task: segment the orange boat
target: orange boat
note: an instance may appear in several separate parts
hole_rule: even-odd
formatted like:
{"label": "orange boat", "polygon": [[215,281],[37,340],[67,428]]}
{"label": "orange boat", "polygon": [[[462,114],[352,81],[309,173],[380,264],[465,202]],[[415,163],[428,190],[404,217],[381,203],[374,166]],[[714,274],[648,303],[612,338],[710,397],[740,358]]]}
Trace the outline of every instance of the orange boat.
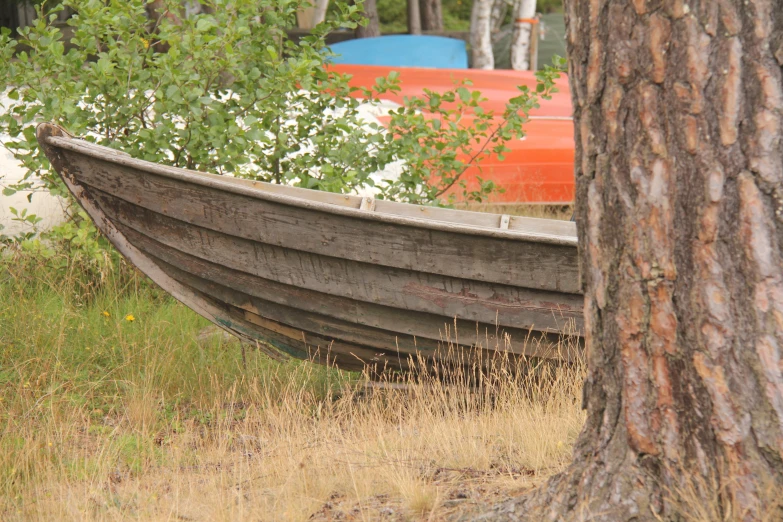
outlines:
{"label": "orange boat", "polygon": [[[571,101],[567,78],[561,77],[556,83],[558,90],[550,100],[542,100],[539,108],[531,112],[529,121],[525,127],[526,136],[506,144],[510,150],[501,161],[495,154],[485,158],[479,167],[470,168],[463,176],[469,190],[476,190],[479,184],[477,178],[491,180],[504,189],[504,193],[493,193],[487,202],[495,204],[531,203],[550,204],[567,204],[573,202],[575,190],[574,173],[574,148]],[[519,95],[518,86],[527,85],[534,90],[537,79],[530,71],[492,71],[463,69],[437,69],[339,64],[331,66],[335,71],[352,76],[349,83],[353,86],[366,87],[374,85],[377,78],[388,75],[392,71],[398,71],[401,91],[384,94],[383,98],[401,104],[405,96],[422,96],[425,88],[439,93],[452,88],[461,80],[470,80],[472,89],[480,91],[487,101],[481,105],[486,110],[501,113],[509,99]]]}

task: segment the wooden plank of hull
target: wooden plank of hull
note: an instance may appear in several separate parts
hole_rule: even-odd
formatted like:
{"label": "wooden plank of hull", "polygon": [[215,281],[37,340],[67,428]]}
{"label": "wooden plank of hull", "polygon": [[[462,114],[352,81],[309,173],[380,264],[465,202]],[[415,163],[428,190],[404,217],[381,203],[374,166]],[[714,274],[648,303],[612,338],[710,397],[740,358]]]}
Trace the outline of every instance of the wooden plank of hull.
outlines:
{"label": "wooden plank of hull", "polygon": [[[258,341],[258,347],[265,346],[294,357],[324,365],[335,366],[345,370],[361,371],[368,365],[375,365],[385,368],[405,370],[408,366],[408,356],[391,356],[385,353],[372,351],[345,343],[333,341],[305,333],[287,326],[223,304],[223,312],[215,323],[232,332],[239,332],[244,338]],[[202,294],[200,298],[218,308],[221,304]]]}
{"label": "wooden plank of hull", "polygon": [[561,330],[568,319],[581,317],[581,296],[542,295],[520,288],[469,281],[463,281],[436,275],[413,272],[307,253],[240,239],[191,225],[150,211],[92,189],[91,193],[104,210],[117,220],[119,228],[130,237],[133,229],[172,248],[213,263],[282,283],[323,293],[329,293],[355,300],[381,304],[389,307],[436,314],[450,318],[455,316],[469,321],[510,327]]}
{"label": "wooden plank of hull", "polygon": [[[355,196],[329,193],[282,185],[277,185],[167,166],[134,159],[125,153],[70,137],[66,138],[63,129],[57,129],[62,134],[46,138],[51,151],[55,147],[58,154],[71,150],[79,155],[110,161],[118,165],[169,178],[182,180],[189,184],[215,188],[232,193],[247,195],[254,198],[275,201],[299,208],[315,208],[332,214],[349,215],[362,220],[380,221],[398,225],[456,232],[466,235],[478,235],[486,237],[498,237],[515,240],[524,239],[540,243],[577,246],[576,229],[574,223],[517,216],[511,218],[509,227],[496,228],[499,216],[492,214],[391,202],[376,202],[383,208],[383,212],[376,212],[369,215],[357,215],[356,210],[362,206],[365,199]],[[429,219],[421,219],[421,211]]]}
{"label": "wooden plank of hull", "polygon": [[419,342],[412,336],[378,329],[332,318],[304,310],[266,301],[213,282],[201,279],[160,261],[159,266],[174,279],[212,298],[242,310],[273,321],[290,326],[298,331],[319,335],[330,340],[341,340],[366,347],[409,354],[413,354],[419,351],[432,353],[437,349],[438,343],[430,339],[423,339]]}
{"label": "wooden plank of hull", "polygon": [[[405,334],[418,338],[420,348],[422,339],[443,340],[442,333],[446,324],[450,332],[456,331],[468,342],[467,336],[484,331],[494,332],[498,328],[494,325],[484,325],[422,312],[416,312],[369,303],[283,284],[209,262],[173,249],[129,228],[124,233],[135,245],[157,261],[167,272],[172,273],[164,266],[173,266],[175,270],[184,274],[175,278],[182,281],[182,278],[199,278],[275,304],[286,306],[352,323]],[[513,340],[521,341],[530,335],[528,331],[515,328],[505,328]],[[562,325],[557,331],[563,330]]]}
{"label": "wooden plank of hull", "polygon": [[[409,217],[462,224],[466,223],[475,226],[490,228],[499,228],[501,215],[489,213],[460,210],[424,205],[419,205],[383,200],[374,200],[375,212]],[[360,208],[364,198],[360,196],[333,193],[257,181],[229,176],[220,176],[220,181],[252,188],[259,191],[306,199],[353,209]],[[510,216],[510,222],[507,229],[525,231],[534,229],[541,233],[556,236],[576,236],[576,224],[570,221],[534,218],[523,216]],[[198,176],[214,176],[208,173],[198,172]]]}
{"label": "wooden plank of hull", "polygon": [[78,168],[76,175],[80,182],[158,213],[173,216],[185,222],[234,236],[301,251],[459,278],[568,293],[579,293],[576,249],[570,246],[470,235],[389,224],[289,206],[154,175],[110,162],[66,152],[69,161]]}
{"label": "wooden plank of hull", "polygon": [[[424,205],[417,205],[384,200],[375,200],[375,212],[455,223],[464,223],[487,228],[499,228],[501,216],[497,214],[460,210]],[[219,177],[219,181],[247,187],[263,192],[301,198],[343,207],[356,209],[361,207],[363,197],[354,195],[333,193],[233,177],[228,175]],[[511,216],[508,230],[528,230],[535,229],[541,233],[559,236],[576,236],[575,223],[569,221],[524,217],[526,216]],[[215,176],[215,175],[198,171],[198,176]],[[124,152],[108,149],[113,152],[125,156],[130,156]]]}
{"label": "wooden plank of hull", "polygon": [[[220,324],[242,333],[245,337],[254,338],[294,357],[322,364],[333,365],[342,369],[361,370],[371,367],[377,372],[386,369],[406,370],[415,367],[420,369],[432,367],[436,360],[441,361],[445,364],[471,366],[492,364],[493,357],[500,356],[515,355],[477,349],[446,346],[432,357],[428,357],[424,354],[410,354],[399,351],[375,350],[340,340],[331,339],[285,325],[245,310],[220,302],[205,294],[201,294],[202,299],[224,309],[228,319],[222,319]],[[541,356],[551,357],[556,354],[552,351],[540,350]]]}
{"label": "wooden plank of hull", "polygon": [[[361,370],[370,367],[376,372],[386,369],[407,370],[412,368],[423,369],[431,369],[435,363],[454,366],[482,367],[492,365],[495,357],[517,357],[517,354],[449,345],[445,345],[429,356],[423,353],[412,354],[385,350],[373,350],[343,341],[327,338],[291,327],[239,308],[217,301],[206,295],[202,295],[205,300],[214,302],[217,307],[224,307],[230,319],[224,322],[226,326],[241,332],[248,337],[256,337],[261,343],[269,343],[274,347],[296,357],[321,364],[332,365],[345,369]],[[543,345],[535,356],[548,358],[555,357],[570,359],[570,354],[557,353],[555,345]]]}
{"label": "wooden plank of hull", "polygon": [[328,339],[344,341],[359,346],[390,352],[414,355],[420,353],[426,357],[433,357],[443,343],[438,341],[450,339],[455,344],[491,351],[506,351],[510,348],[512,353],[538,357],[551,355],[550,343],[541,344],[539,339],[528,339],[529,333],[510,329],[499,331],[491,325],[473,325],[472,329],[464,329],[454,332],[456,328],[448,323],[448,318],[435,327],[434,338],[418,338],[388,330],[384,330],[337,319],[328,316],[270,302],[201,278],[161,261],[159,265],[167,274],[184,284],[206,295],[237,308],[310,334],[316,334]]}

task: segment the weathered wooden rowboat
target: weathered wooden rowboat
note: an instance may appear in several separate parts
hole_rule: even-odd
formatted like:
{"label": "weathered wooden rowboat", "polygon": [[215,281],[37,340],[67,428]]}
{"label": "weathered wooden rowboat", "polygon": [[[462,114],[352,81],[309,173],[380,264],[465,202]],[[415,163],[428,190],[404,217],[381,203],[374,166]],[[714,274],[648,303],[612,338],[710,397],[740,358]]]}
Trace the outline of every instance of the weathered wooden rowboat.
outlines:
{"label": "weathered wooden rowboat", "polygon": [[119,252],[179,301],[243,340],[255,342],[271,355],[299,357],[354,370],[369,365],[406,370],[411,354],[433,359],[444,337],[476,354],[498,350],[531,356],[553,356],[549,343],[531,342],[531,337],[555,340],[570,323],[581,330],[582,302],[579,286],[574,223],[426,207],[295,188],[185,170],[138,160],[118,151],[73,138],[56,125],[42,124],[37,130],[39,144],[72,193]]}

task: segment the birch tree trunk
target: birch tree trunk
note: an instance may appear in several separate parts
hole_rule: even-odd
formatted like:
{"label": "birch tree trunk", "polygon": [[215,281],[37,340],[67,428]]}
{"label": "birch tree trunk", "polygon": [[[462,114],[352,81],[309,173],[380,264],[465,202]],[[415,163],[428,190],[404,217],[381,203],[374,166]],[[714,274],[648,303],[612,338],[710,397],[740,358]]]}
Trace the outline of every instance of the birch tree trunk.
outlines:
{"label": "birch tree trunk", "polygon": [[329,0],[313,0],[311,5],[307,7],[302,7],[297,14],[297,21],[300,29],[304,29],[311,30],[317,25],[325,20],[329,2]]}
{"label": "birch tree trunk", "polygon": [[421,0],[421,25],[423,30],[438,31],[442,31],[444,27],[443,23],[442,6],[441,0]]}
{"label": "birch tree trunk", "polygon": [[494,69],[494,59],[491,38],[491,16],[493,0],[474,0],[471,17],[471,32],[470,39],[471,47],[472,67],[478,69]]}
{"label": "birch tree trunk", "polygon": [[364,0],[364,15],[368,22],[365,26],[358,26],[355,31],[356,38],[360,38],[375,37],[380,36],[379,18],[377,10],[376,0]]}
{"label": "birch tree trunk", "polygon": [[585,520],[598,521],[709,520],[783,520],[783,260],[783,0],[720,0],[684,1],[568,0],[566,6],[568,57],[575,123],[578,233],[585,301],[585,326],[589,372],[583,395],[588,417],[575,447],[573,465],[536,491],[487,515],[492,520]]}
{"label": "birch tree trunk", "polygon": [[315,10],[313,19],[314,25],[316,25],[325,21],[328,8],[329,4],[329,0],[315,0],[314,3]]}
{"label": "birch tree trunk", "polygon": [[515,0],[513,10],[514,26],[510,48],[511,58],[510,58],[512,70],[528,70],[531,68],[530,59],[530,51],[532,28],[532,24],[528,23],[520,23],[516,20],[534,18],[536,14],[536,0]]}

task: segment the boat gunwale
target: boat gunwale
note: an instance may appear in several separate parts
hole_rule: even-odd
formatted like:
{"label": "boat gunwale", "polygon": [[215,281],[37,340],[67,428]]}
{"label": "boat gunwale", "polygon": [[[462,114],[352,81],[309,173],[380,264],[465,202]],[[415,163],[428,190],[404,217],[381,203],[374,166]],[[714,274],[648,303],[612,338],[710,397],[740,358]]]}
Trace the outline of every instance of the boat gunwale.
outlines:
{"label": "boat gunwale", "polygon": [[[577,235],[559,235],[517,228],[513,229],[494,228],[459,222],[445,221],[430,217],[413,217],[385,212],[371,211],[307,199],[303,197],[264,191],[249,184],[235,182],[235,180],[247,181],[240,178],[227,179],[219,175],[157,164],[149,161],[137,159],[124,152],[76,138],[64,136],[49,136],[44,139],[48,145],[88,156],[100,160],[132,168],[155,175],[178,180],[227,192],[296,207],[303,208],[361,219],[368,219],[390,224],[503,239],[551,244],[565,246],[578,246]],[[500,219],[500,214],[475,212],[460,210],[468,214],[481,214],[498,216]],[[557,221],[538,218],[523,218],[527,221],[531,220],[544,222]],[[427,208],[418,205],[398,203],[396,205],[408,205],[413,208]],[[258,184],[269,185],[263,182],[253,182]]]}

